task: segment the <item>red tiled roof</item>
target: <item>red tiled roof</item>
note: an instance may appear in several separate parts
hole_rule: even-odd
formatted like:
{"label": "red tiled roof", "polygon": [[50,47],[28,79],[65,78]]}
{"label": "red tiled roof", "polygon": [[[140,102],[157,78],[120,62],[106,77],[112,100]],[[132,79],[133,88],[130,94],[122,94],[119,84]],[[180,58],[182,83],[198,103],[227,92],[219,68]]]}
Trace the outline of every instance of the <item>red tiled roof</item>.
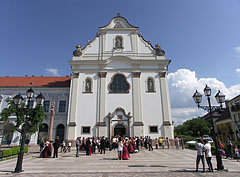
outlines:
{"label": "red tiled roof", "polygon": [[38,77],[32,76],[34,77],[29,77],[25,76],[27,77],[0,77],[0,87],[29,87],[30,85],[30,83],[32,83],[32,87],[70,87],[71,77]]}

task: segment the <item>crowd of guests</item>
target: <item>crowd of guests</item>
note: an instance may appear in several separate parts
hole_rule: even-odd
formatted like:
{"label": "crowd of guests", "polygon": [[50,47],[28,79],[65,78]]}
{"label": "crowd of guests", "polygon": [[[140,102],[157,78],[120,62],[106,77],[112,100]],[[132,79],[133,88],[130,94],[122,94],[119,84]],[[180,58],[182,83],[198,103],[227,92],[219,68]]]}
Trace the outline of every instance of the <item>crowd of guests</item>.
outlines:
{"label": "crowd of guests", "polygon": [[[82,137],[78,137],[76,140],[76,157],[79,157],[79,153],[84,152],[89,156],[96,153],[105,154],[106,149],[111,150],[109,151],[117,149],[118,153],[118,159],[121,160],[126,160],[130,158],[130,154],[139,152],[141,148],[145,148],[150,151],[153,151],[153,141],[150,136],[140,137],[133,137],[115,136],[110,138],[110,139],[103,136],[104,137],[87,137],[89,138]],[[40,157],[44,158],[48,158],[52,156],[52,150],[53,152],[53,156],[54,158],[58,158],[58,151],[65,153],[67,152],[71,152],[72,145],[71,141],[67,142],[63,141],[61,143],[58,135],[53,143],[51,140],[44,141],[42,138],[40,145]],[[156,150],[157,149],[162,148],[163,150],[166,145],[169,149],[170,143],[170,142],[168,138],[164,139],[163,137],[160,137],[155,139]]]}

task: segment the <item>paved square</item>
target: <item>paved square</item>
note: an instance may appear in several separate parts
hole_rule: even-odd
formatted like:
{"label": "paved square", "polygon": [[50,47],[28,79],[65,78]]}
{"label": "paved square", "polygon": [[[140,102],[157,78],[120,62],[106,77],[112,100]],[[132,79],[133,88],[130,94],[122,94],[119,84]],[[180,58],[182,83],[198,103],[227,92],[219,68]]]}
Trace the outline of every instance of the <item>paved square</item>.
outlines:
{"label": "paved square", "polygon": [[[131,154],[131,159],[124,161],[117,160],[117,151],[106,151],[106,154],[94,154],[91,156],[87,156],[82,152],[78,158],[75,157],[75,150],[69,153],[59,153],[60,155],[59,159],[51,158],[44,159],[39,157],[39,153],[31,153],[25,156],[24,159],[23,166],[24,172],[20,174],[15,174],[11,172],[14,171],[16,163],[16,159],[12,159],[0,162],[0,175],[15,176],[89,176],[87,177],[96,176],[102,177],[113,176],[134,176],[138,177],[147,176],[235,176],[239,176],[240,172],[240,163],[235,160],[223,159],[223,163],[228,172],[217,172],[211,173],[209,172],[201,173],[202,167],[200,163],[199,172],[195,172],[195,165],[196,151],[186,149],[182,150],[171,149],[164,149],[149,151],[142,149],[139,153]],[[214,157],[212,160],[214,168],[216,166],[216,160]]]}

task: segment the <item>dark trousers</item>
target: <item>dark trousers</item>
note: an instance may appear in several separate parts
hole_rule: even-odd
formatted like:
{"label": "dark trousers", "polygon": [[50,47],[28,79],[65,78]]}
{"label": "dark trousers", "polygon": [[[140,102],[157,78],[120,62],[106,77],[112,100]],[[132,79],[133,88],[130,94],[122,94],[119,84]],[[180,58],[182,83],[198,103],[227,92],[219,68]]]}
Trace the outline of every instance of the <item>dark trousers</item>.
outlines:
{"label": "dark trousers", "polygon": [[76,157],[80,156],[79,155],[79,148],[81,147],[77,146],[76,147]]}
{"label": "dark trousers", "polygon": [[212,162],[211,161],[211,157],[206,157],[207,165],[208,163],[209,170],[213,172]]}
{"label": "dark trousers", "polygon": [[53,157],[56,158],[58,158],[58,148],[54,148],[54,153]]}
{"label": "dark trousers", "polygon": [[156,149],[158,149],[158,144],[156,144]]}
{"label": "dark trousers", "polygon": [[101,155],[103,151],[105,155],[105,148],[104,148],[100,150],[102,151],[100,153]]}
{"label": "dark trousers", "polygon": [[149,145],[149,151],[152,150],[153,151],[152,143],[151,145],[149,142],[148,147]]}

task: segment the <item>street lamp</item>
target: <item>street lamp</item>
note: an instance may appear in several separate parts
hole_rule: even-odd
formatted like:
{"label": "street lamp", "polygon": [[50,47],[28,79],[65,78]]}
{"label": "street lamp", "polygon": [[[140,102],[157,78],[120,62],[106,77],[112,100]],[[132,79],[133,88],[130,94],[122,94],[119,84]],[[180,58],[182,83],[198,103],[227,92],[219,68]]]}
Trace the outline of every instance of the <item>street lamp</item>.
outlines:
{"label": "street lamp", "polygon": [[215,150],[216,154],[217,166],[217,170],[223,170],[224,168],[222,161],[222,159],[221,155],[219,151],[219,146],[217,142],[217,136],[215,130],[212,113],[212,111],[219,110],[222,108],[222,103],[224,103],[225,99],[225,95],[220,92],[220,90],[218,90],[218,92],[215,96],[215,97],[217,101],[220,105],[221,106],[211,106],[210,98],[211,94],[211,90],[206,84],[206,86],[204,89],[204,94],[207,98],[208,102],[208,106],[200,106],[200,104],[202,100],[202,96],[196,89],[196,91],[193,96],[193,98],[199,109],[200,108],[201,108],[209,112],[210,114],[211,121],[211,125],[213,129],[213,137],[212,135],[215,144],[216,152]]}
{"label": "street lamp", "polygon": [[[20,106],[24,100],[20,93],[17,95],[13,97],[14,103],[16,105],[17,109],[22,111],[25,116],[24,115],[24,119],[21,131],[21,142],[20,151],[18,155],[17,166],[16,164],[15,172],[18,173],[23,171],[22,168],[23,156],[24,152],[23,151],[25,143],[26,137],[26,135],[28,131],[29,127],[33,126],[32,125],[31,119],[28,118],[30,118],[29,115],[32,110],[36,108],[30,108],[29,103],[30,105],[30,100],[33,98],[34,94],[34,92],[32,88],[31,88],[27,90],[26,94],[28,99],[27,108],[24,108],[20,107]],[[41,92],[36,98],[36,101],[38,105],[41,105],[43,103],[44,99],[44,98]]]}

